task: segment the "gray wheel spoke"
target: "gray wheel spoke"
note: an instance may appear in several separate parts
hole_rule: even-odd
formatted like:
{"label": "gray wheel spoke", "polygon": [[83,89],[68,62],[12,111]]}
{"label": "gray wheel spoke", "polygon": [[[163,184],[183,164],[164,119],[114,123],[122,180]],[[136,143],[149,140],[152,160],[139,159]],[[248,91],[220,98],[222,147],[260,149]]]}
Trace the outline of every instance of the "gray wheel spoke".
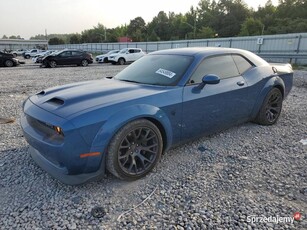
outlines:
{"label": "gray wheel spoke", "polygon": [[142,173],[150,168],[155,161],[156,157],[159,153],[159,149],[158,138],[156,134],[152,129],[145,127],[140,127],[130,131],[122,140],[120,147],[119,145],[118,160],[121,168],[126,172],[133,175]]}
{"label": "gray wheel spoke", "polygon": [[152,147],[154,147],[154,146],[150,147],[146,146],[147,147],[141,147],[142,150],[148,152],[153,153],[157,152],[155,150],[151,150]]}

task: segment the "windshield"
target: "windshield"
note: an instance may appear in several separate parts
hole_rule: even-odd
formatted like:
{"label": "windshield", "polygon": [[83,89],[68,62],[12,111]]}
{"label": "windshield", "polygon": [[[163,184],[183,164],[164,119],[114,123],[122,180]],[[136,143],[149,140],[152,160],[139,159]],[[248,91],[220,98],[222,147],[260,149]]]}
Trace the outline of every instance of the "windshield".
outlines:
{"label": "windshield", "polygon": [[190,56],[176,55],[148,55],[141,58],[137,61],[132,64],[116,75],[114,78],[118,80],[132,82],[147,84],[168,86],[172,85],[176,85],[183,75],[194,58]]}
{"label": "windshield", "polygon": [[124,49],[123,49],[118,53],[127,53],[125,52],[129,49],[126,48]]}
{"label": "windshield", "polygon": [[120,51],[116,50],[112,50],[114,51],[109,51],[108,54],[118,53]]}
{"label": "windshield", "polygon": [[52,53],[52,54],[56,55],[61,53],[66,50],[58,50],[60,51],[56,51]]}

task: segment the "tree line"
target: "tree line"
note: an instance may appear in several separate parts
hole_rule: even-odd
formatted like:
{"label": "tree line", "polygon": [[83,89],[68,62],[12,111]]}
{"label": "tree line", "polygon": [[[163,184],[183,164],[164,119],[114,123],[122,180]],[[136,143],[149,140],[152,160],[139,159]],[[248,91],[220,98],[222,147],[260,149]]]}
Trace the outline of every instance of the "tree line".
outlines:
{"label": "tree line", "polygon": [[[150,22],[146,23],[142,17],[137,17],[131,20],[128,25],[122,25],[115,28],[106,28],[103,24],[99,24],[91,29],[85,30],[80,33],[70,34],[52,34],[48,35],[49,44],[61,44],[68,43],[72,44],[87,43],[117,42],[119,37],[127,37],[131,38],[133,42],[152,41],[162,41],[188,39],[195,39],[219,37],[229,37],[277,34],[290,33],[307,32],[307,7],[306,0],[280,0],[278,5],[274,6],[271,0],[268,0],[264,6],[257,9],[249,8],[243,0],[200,0],[196,7],[191,6],[190,10],[184,14],[180,13],[168,12],[160,11]],[[30,39],[46,39],[45,35],[36,35]]]}

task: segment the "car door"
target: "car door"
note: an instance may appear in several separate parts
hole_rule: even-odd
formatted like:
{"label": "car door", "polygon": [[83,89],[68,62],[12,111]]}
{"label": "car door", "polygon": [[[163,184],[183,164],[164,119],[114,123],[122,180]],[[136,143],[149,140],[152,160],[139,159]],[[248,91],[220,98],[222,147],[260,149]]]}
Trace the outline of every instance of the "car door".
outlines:
{"label": "car door", "polygon": [[129,49],[126,55],[126,60],[127,62],[131,62],[135,60],[135,50],[133,49]]}
{"label": "car door", "polygon": [[[184,87],[183,94],[183,109],[182,138],[185,139],[196,137],[205,134],[210,134],[247,120],[249,113],[247,95],[248,91],[245,79],[240,75],[238,70],[231,55],[221,55],[204,59],[196,69],[192,75],[188,84]],[[209,74],[213,74],[220,77],[220,83],[211,85],[207,84],[201,89],[198,87],[201,82],[203,77]]]}
{"label": "car door", "polygon": [[140,49],[135,49],[134,53],[135,51],[135,58],[134,56],[135,59],[133,60],[136,60],[142,57],[143,55],[143,54]]}
{"label": "car door", "polygon": [[66,58],[69,53],[68,52],[70,51],[64,51],[60,53],[59,53],[55,58],[58,65],[65,65],[66,63]]}
{"label": "car door", "polygon": [[72,51],[71,64],[81,64],[81,60],[83,59],[83,53],[79,51]]}

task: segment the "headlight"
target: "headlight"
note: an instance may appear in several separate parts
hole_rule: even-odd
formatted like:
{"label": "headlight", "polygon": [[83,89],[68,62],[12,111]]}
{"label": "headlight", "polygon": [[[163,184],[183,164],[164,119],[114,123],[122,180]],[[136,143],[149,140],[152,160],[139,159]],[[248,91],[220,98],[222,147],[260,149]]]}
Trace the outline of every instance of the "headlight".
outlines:
{"label": "headlight", "polygon": [[57,126],[53,126],[53,128],[56,132],[58,134],[64,136],[63,132],[61,127]]}

